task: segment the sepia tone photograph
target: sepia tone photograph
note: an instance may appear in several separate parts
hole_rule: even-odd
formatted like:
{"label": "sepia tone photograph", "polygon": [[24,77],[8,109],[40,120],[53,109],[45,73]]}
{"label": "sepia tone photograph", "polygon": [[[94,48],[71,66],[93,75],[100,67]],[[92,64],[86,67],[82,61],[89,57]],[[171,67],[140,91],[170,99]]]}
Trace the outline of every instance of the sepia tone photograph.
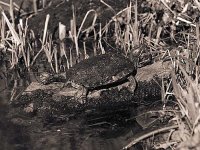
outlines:
{"label": "sepia tone photograph", "polygon": [[0,150],[200,150],[200,37],[200,1],[196,0],[0,0]]}

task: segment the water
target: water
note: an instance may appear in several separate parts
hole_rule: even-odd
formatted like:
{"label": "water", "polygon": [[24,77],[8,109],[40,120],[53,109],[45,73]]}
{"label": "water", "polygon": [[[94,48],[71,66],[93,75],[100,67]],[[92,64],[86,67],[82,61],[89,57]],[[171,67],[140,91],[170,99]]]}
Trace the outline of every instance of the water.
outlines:
{"label": "water", "polygon": [[[29,117],[21,115],[11,111],[9,104],[13,89],[12,87],[15,83],[11,84],[12,86],[6,89],[5,79],[1,79],[0,83],[0,144],[1,150],[39,150],[37,149],[46,150],[113,150],[120,149],[131,141],[131,139],[135,133],[139,131],[140,128],[135,121],[125,122],[125,118],[126,119],[131,117],[131,109],[120,110],[114,111],[113,114],[111,110],[107,113],[99,111],[95,116],[92,111],[90,114],[83,113],[73,116],[69,121],[48,123],[49,122],[44,123],[44,121],[36,117]],[[17,86],[14,90],[15,90],[15,96],[26,87],[21,86]]]}

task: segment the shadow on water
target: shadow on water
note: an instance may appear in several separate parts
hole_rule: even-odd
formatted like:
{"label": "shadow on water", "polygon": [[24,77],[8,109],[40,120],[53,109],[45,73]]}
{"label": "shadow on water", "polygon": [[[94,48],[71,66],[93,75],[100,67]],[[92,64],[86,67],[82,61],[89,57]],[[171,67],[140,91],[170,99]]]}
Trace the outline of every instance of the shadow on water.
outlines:
{"label": "shadow on water", "polygon": [[[9,111],[9,107],[8,103],[10,95],[10,92],[6,90],[4,90],[4,91],[0,93],[0,144],[1,150],[28,150],[29,144],[30,139],[27,133],[27,131],[25,127],[18,125],[14,124],[8,119],[7,115]],[[2,86],[4,84],[0,84],[2,88]]]}
{"label": "shadow on water", "polygon": [[[37,117],[24,116],[10,109],[9,101],[11,97],[14,83],[10,84],[12,87],[6,87],[5,79],[1,79],[0,82],[0,139],[0,144],[1,150],[39,150],[37,149],[46,150],[105,150],[103,149],[110,150],[121,149],[130,139],[136,132],[140,131],[140,128],[135,121],[126,122],[125,120],[131,117],[132,112],[131,108],[129,109],[118,110],[118,108],[115,110],[97,110],[89,112],[86,111],[73,116],[66,121],[66,120],[62,122],[49,120],[47,116],[45,116],[46,120],[42,119]],[[26,84],[21,84],[21,86],[14,87],[16,91],[15,95],[17,95],[25,88]],[[16,81],[19,83],[22,81]]]}

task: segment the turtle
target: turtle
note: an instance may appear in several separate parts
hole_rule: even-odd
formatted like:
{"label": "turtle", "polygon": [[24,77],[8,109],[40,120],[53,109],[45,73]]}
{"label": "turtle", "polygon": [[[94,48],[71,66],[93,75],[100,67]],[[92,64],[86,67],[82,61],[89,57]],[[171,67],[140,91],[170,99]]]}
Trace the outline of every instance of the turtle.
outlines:
{"label": "turtle", "polygon": [[137,60],[132,61],[123,55],[123,54],[111,52],[107,52],[107,53],[94,56],[87,59],[81,61],[66,71],[66,83],[69,84],[69,83],[74,87],[78,89],[79,89],[76,97],[80,97],[83,96],[87,101],[87,96],[91,91],[111,88],[116,87],[120,90],[123,86],[127,87],[127,88],[130,93],[134,93],[137,83],[135,77],[135,76],[137,72]]}

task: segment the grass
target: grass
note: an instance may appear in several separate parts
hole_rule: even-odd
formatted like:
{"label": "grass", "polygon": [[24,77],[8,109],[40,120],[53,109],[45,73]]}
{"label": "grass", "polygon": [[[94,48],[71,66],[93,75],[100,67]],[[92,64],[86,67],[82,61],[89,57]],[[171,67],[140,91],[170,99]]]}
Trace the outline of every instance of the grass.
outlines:
{"label": "grass", "polygon": [[[68,69],[73,66],[76,62],[81,62],[82,59],[87,59],[90,57],[84,40],[83,43],[83,52],[81,52],[79,39],[81,33],[85,33],[89,40],[89,33],[93,32],[94,45],[93,50],[95,56],[99,48],[102,54],[107,53],[102,43],[109,38],[107,32],[114,27],[114,34],[113,38],[117,47],[128,57],[133,60],[136,57],[140,57],[145,53],[150,53],[155,63],[157,59],[165,61],[170,61],[171,73],[171,79],[167,82],[162,80],[162,92],[163,110],[168,109],[165,107],[168,102],[170,96],[175,96],[178,107],[178,111],[171,114],[173,125],[155,130],[137,138],[123,148],[126,149],[141,141],[161,132],[165,132],[169,131],[168,137],[165,143],[160,145],[160,148],[186,148],[193,144],[199,140],[200,124],[200,113],[199,109],[200,104],[199,63],[199,49],[200,45],[199,32],[199,22],[194,22],[195,19],[188,15],[190,9],[195,9],[192,11],[200,12],[200,3],[196,0],[186,3],[183,2],[179,5],[174,6],[182,11],[177,11],[172,8],[173,3],[162,0],[158,2],[150,1],[144,3],[144,8],[149,7],[155,11],[142,13],[138,11],[138,3],[131,3],[121,11],[117,12],[108,4],[102,0],[101,3],[110,9],[115,14],[111,20],[104,26],[100,23],[98,27],[96,21],[98,16],[96,11],[92,9],[88,11],[79,27],[77,27],[77,19],[73,5],[73,15],[71,21],[71,28],[69,32],[69,37],[66,36],[66,26],[59,22],[59,46],[55,45],[51,35],[48,31],[49,20],[51,16],[47,15],[44,27],[43,37],[39,40],[41,45],[40,50],[36,48],[36,42],[34,33],[27,25],[28,19],[23,20],[19,20],[19,24],[15,24],[14,10],[19,9],[11,0],[9,5],[0,1],[0,3],[9,6],[10,18],[1,10],[1,21],[0,50],[6,52],[9,58],[10,65],[10,69],[18,67],[20,58],[24,59],[24,64],[28,71],[40,60],[41,56],[47,60],[51,70],[55,73],[61,73],[63,65],[61,59],[65,61],[64,70]],[[92,23],[87,29],[83,30],[83,26],[87,22],[87,18],[91,13],[94,17]],[[64,40],[70,38],[75,48],[67,49]],[[190,29],[175,32],[179,26],[186,26]],[[34,0],[34,13],[39,13],[36,2]],[[159,14],[158,10],[164,10],[164,17],[159,18]],[[177,133],[178,141],[171,138]],[[42,1],[43,7],[46,5],[46,1]],[[141,58],[140,64],[146,58]],[[175,45],[169,45],[170,41]]]}

